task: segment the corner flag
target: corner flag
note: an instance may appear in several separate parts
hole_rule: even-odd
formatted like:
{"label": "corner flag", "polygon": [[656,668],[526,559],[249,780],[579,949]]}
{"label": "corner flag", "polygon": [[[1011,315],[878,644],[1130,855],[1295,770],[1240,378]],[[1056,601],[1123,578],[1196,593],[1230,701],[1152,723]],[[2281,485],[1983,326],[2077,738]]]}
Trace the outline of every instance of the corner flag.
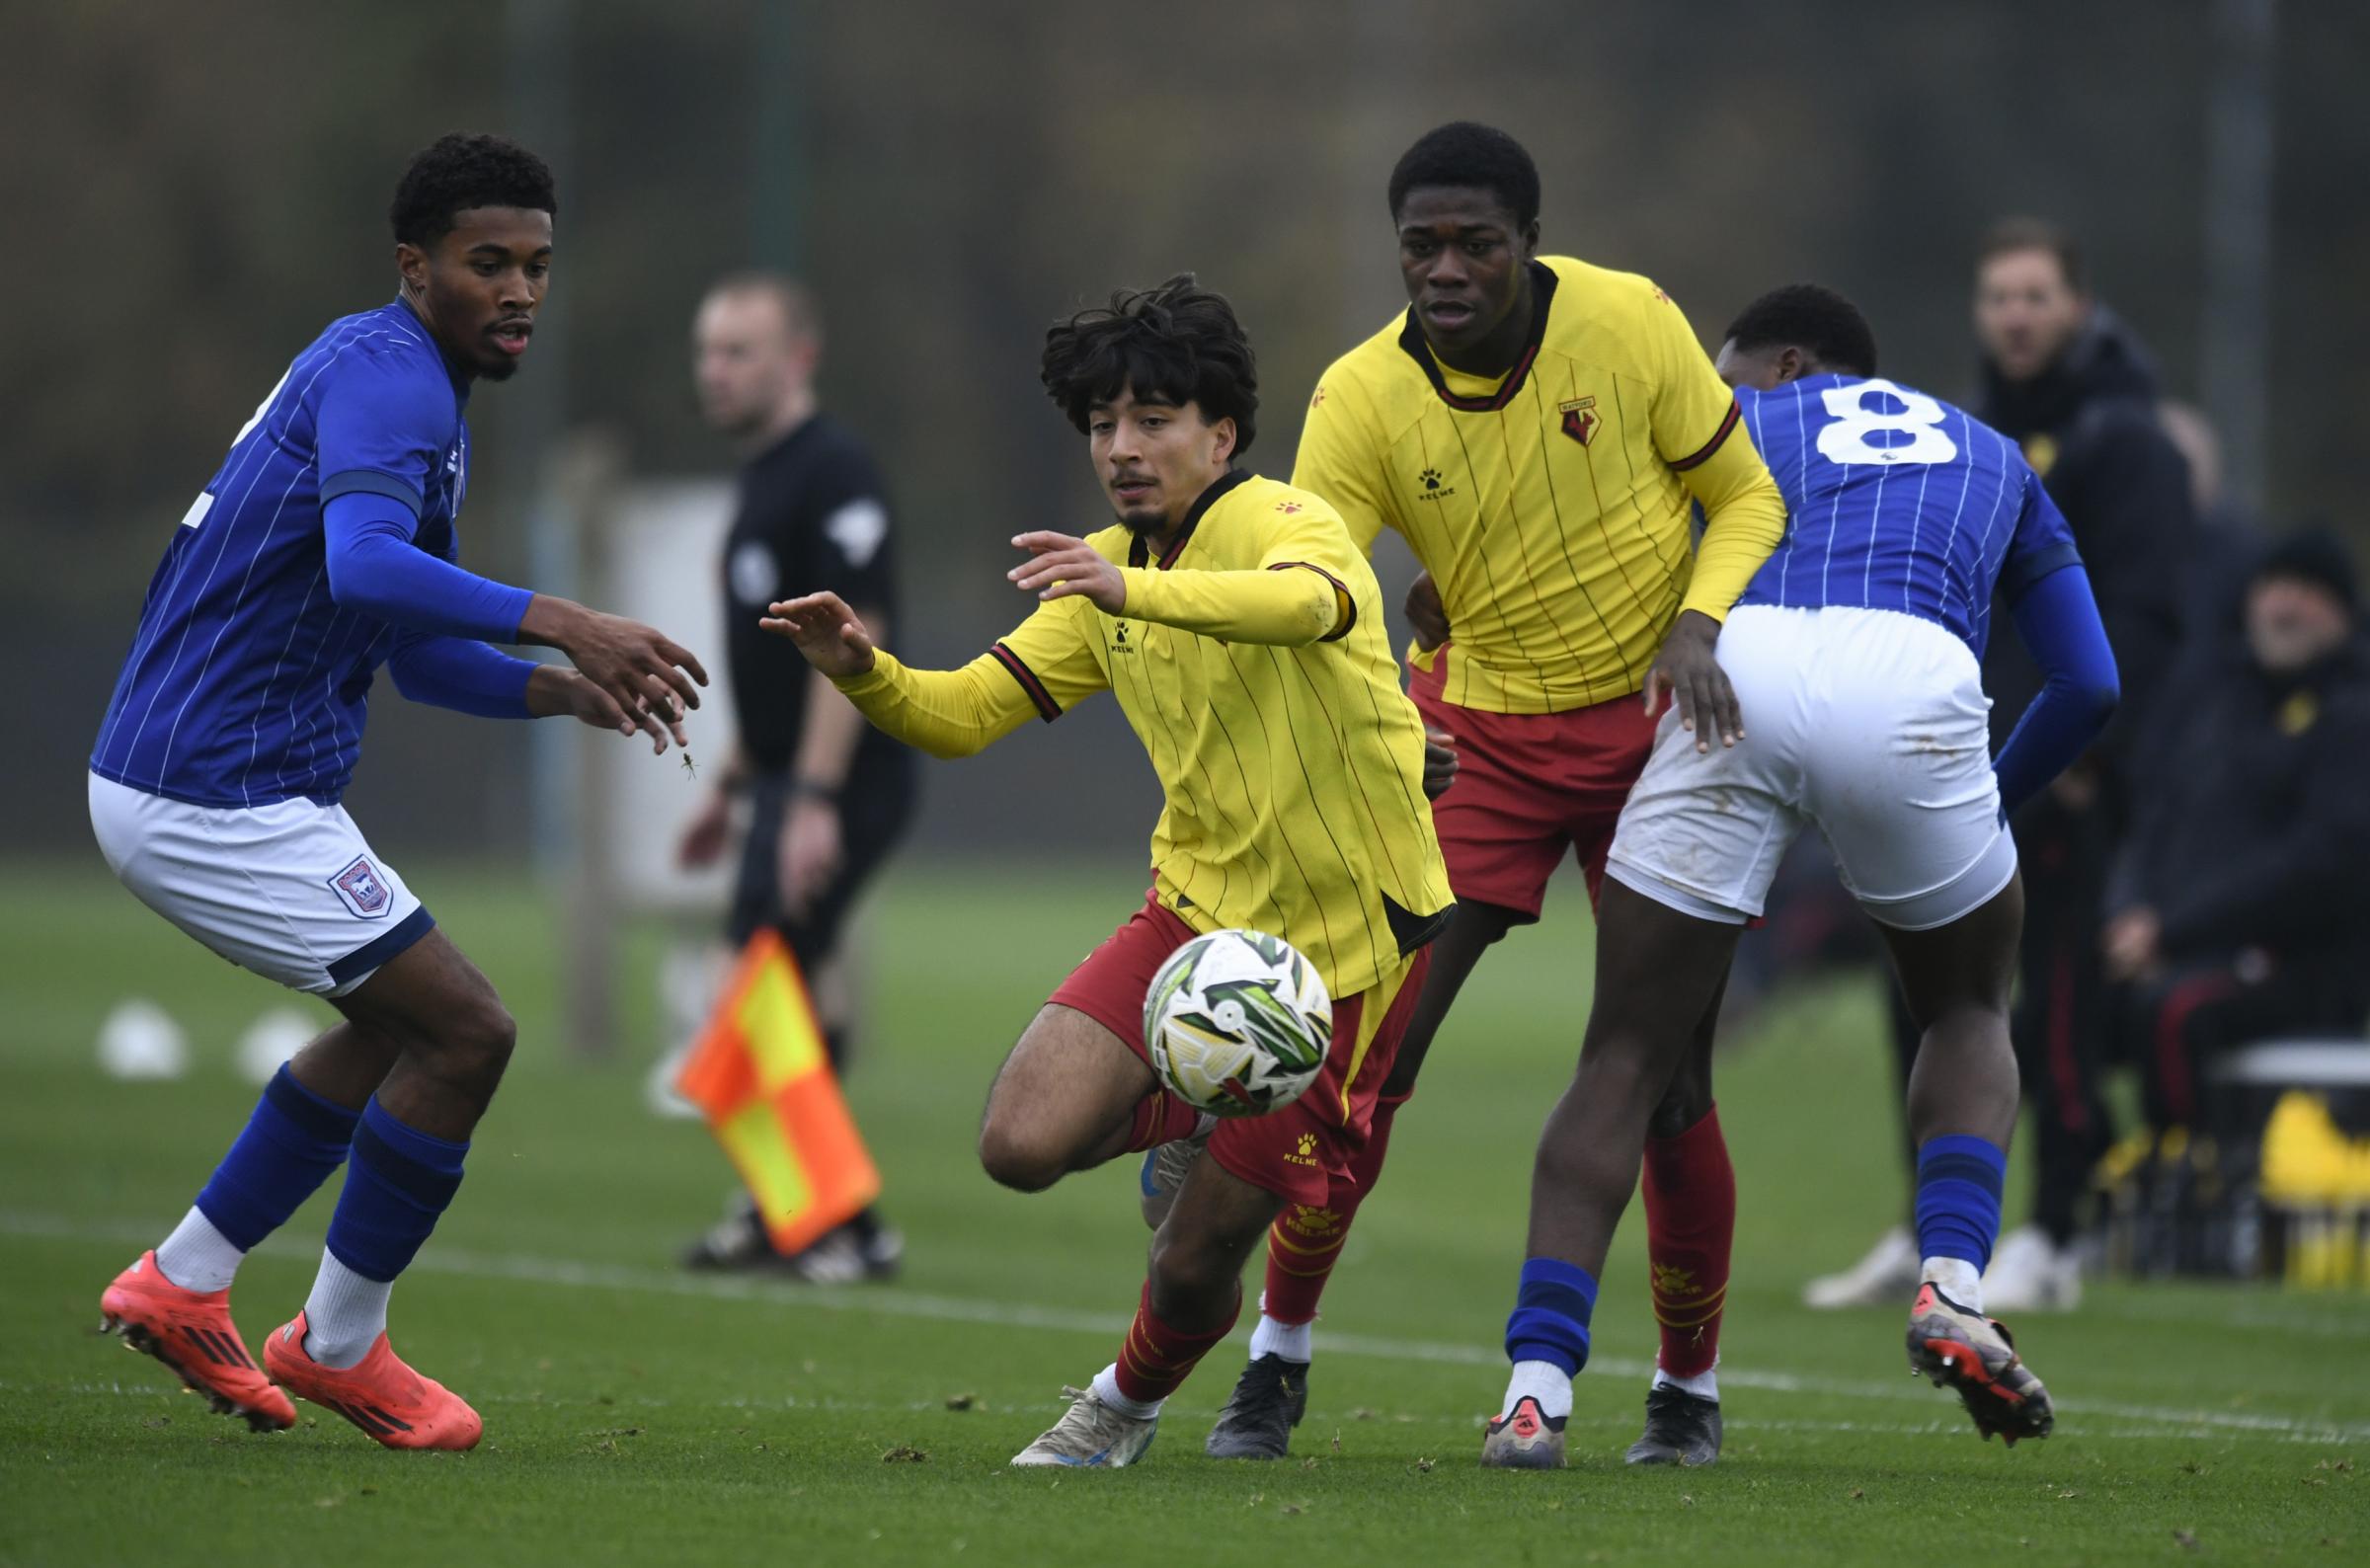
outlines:
{"label": "corner flag", "polygon": [[803,1250],[871,1204],[880,1191],[880,1178],[839,1091],[809,997],[791,953],[772,930],[760,930],[743,951],[717,1008],[677,1078],[676,1090],[699,1108],[750,1192],[774,1247],[786,1255]]}

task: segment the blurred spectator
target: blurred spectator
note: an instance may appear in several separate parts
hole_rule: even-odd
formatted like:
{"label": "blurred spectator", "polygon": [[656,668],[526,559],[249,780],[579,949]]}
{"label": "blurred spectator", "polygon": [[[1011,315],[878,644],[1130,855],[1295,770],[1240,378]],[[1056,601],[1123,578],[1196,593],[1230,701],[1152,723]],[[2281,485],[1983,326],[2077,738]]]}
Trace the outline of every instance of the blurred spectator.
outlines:
{"label": "blurred spectator", "polygon": [[2200,1098],[2210,1058],[2223,1049],[2281,1032],[2360,1032],[2370,1005],[2370,795],[2361,774],[2370,753],[2370,652],[2359,634],[2356,578],[2344,547],[2332,534],[2315,528],[2272,544],[2246,579],[2242,635],[2221,637],[2166,693],[2158,720],[2133,752],[2141,790],[2102,943],[2108,976],[2130,986],[2124,1020],[2154,1129],[2201,1128]]}
{"label": "blurred spectator", "polygon": [[[2070,522],[2095,589],[2123,682],[2123,705],[2099,745],[2014,822],[2027,901],[2015,1036],[2026,1093],[2035,1110],[2032,1221],[2002,1239],[1986,1283],[1987,1305],[2002,1311],[2073,1306],[2081,1282],[2072,1247],[2094,1163],[2113,1141],[2099,1085],[2111,1025],[2097,944],[2106,880],[2132,798],[2131,747],[2155,721],[2159,691],[2178,650],[2187,586],[2183,573],[2196,529],[2188,467],[2159,420],[2154,362],[2127,327],[2089,294],[2077,250],[2065,233],[2031,219],[2012,219],[1995,228],[1979,247],[1973,318],[1984,358],[1979,416],[2018,442]],[[2012,725],[2040,678],[2014,638],[1994,638],[1984,671],[1997,726]]]}
{"label": "blurred spectator", "polygon": [[[746,796],[750,813],[727,934],[737,947],[769,925],[778,932],[812,984],[832,1065],[843,1070],[852,1018],[830,1004],[844,988],[827,984],[853,902],[904,832],[914,806],[913,753],[872,726],[784,640],[759,631],[758,622],[774,600],[825,589],[836,592],[882,640],[895,610],[890,517],[878,469],[855,432],[819,410],[814,381],[823,346],[815,302],[801,285],[774,274],[748,274],[725,278],[710,290],[693,324],[694,373],[703,413],[712,427],[735,441],[744,456],[738,507],[719,569],[740,746],[682,840],[678,857],[692,867],[718,859],[732,838],[736,802]],[[766,1269],[821,1282],[886,1278],[900,1267],[903,1239],[869,1210],[794,1258],[775,1255],[752,1202],[738,1198],[726,1219],[690,1249],[684,1262],[694,1268]]]}

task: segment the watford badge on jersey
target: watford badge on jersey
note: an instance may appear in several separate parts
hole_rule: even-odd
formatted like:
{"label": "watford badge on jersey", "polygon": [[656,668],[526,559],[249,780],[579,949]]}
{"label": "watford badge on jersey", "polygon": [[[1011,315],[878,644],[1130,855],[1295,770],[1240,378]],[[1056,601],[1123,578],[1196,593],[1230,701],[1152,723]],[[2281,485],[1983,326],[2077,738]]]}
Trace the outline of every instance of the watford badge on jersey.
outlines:
{"label": "watford badge on jersey", "polygon": [[1591,396],[1560,403],[1562,432],[1584,446],[1589,445],[1601,424],[1601,419],[1594,411],[1595,399]]}

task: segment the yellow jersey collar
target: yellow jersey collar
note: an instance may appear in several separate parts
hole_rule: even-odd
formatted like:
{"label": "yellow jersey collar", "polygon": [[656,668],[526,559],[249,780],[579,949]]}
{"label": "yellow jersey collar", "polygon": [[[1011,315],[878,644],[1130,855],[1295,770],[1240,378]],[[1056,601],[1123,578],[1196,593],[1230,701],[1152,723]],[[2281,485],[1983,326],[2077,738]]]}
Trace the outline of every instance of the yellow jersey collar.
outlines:
{"label": "yellow jersey collar", "polygon": [[1208,487],[1196,500],[1173,538],[1156,563],[1150,563],[1148,546],[1142,535],[1133,536],[1130,546],[1129,566],[1141,569],[1149,564],[1166,571],[1179,556],[1202,518],[1215,503],[1230,491],[1253,477],[1246,469],[1231,468]]}
{"label": "yellow jersey collar", "polygon": [[1527,339],[1511,370],[1493,392],[1471,396],[1461,395],[1450,390],[1440,365],[1424,336],[1412,305],[1408,306],[1399,340],[1400,347],[1415,360],[1442,401],[1458,412],[1492,412],[1505,408],[1521,390],[1542,345],[1550,306],[1558,281],[1553,270],[1535,258],[1527,264],[1535,303]]}

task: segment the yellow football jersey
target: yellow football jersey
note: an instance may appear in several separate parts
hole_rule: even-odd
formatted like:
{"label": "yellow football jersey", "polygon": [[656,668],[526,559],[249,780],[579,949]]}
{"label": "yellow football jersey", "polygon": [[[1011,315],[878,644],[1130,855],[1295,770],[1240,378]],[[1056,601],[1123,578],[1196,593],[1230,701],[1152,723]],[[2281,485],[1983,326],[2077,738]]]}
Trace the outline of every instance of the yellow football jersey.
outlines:
{"label": "yellow football jersey", "polygon": [[1156,898],[1198,931],[1244,927],[1284,936],[1313,962],[1337,999],[1367,990],[1443,926],[1453,902],[1422,784],[1422,721],[1400,687],[1374,573],[1331,506],[1298,489],[1236,470],[1206,492],[1161,560],[1148,560],[1146,543],[1115,524],[1087,540],[1106,559],[1126,566],[1127,604],[1113,617],[1080,595],[1046,602],[991,650],[957,671],[913,671],[882,652],[869,672],[837,683],[877,726],[939,756],[970,754],[1039,716],[1049,722],[1096,691],[1112,690],[1157,772],[1166,800],[1150,841]]}
{"label": "yellow football jersey", "polygon": [[[1783,501],[1738,421],[1737,407],[1677,306],[1647,278],[1553,256],[1530,263],[1536,301],[1530,341],[1510,372],[1495,381],[1462,374],[1437,361],[1411,310],[1330,365],[1312,395],[1293,483],[1331,502],[1364,551],[1384,526],[1402,534],[1437,585],[1453,626],[1443,695],[1462,706],[1506,713],[1557,712],[1635,694],[1676,615],[1692,608],[1721,620],[1783,534]],[[1690,499],[1700,502],[1709,520],[1699,557],[1692,543]]]}

